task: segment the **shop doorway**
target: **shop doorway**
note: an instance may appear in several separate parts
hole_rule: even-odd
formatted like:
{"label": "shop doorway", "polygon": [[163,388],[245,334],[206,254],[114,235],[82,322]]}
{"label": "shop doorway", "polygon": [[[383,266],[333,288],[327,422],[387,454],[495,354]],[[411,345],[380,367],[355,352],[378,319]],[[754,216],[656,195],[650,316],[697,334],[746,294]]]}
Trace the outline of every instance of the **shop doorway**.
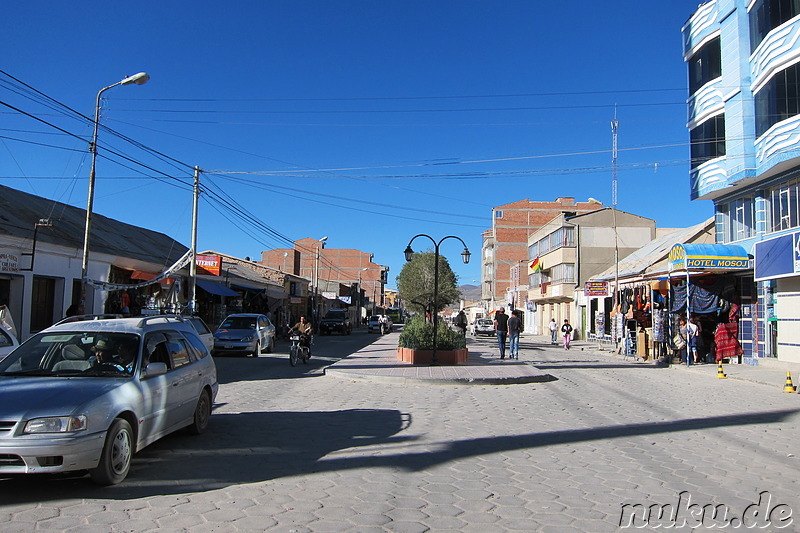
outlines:
{"label": "shop doorway", "polygon": [[30,327],[31,333],[36,333],[48,327],[53,324],[56,280],[52,278],[47,278],[34,276],[32,282],[31,312],[30,321]]}

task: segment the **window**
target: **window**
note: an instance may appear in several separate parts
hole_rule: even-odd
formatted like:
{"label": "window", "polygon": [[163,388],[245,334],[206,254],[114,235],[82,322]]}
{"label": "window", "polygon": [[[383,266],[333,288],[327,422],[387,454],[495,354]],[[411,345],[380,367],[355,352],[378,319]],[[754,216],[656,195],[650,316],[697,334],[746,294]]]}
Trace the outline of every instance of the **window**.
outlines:
{"label": "window", "polygon": [[800,226],[800,208],[798,205],[798,199],[800,196],[800,181],[795,181],[789,184],[785,184],[774,188],[770,191],[769,199],[770,201],[771,231],[780,231]]}
{"label": "window", "polygon": [[689,86],[690,94],[694,94],[705,84],[721,76],[721,55],[720,38],[718,37],[704,45],[688,60],[689,74]]}
{"label": "window", "polygon": [[575,238],[574,240],[575,231],[575,227],[561,227],[540,240],[529,248],[530,252],[536,251],[537,255],[530,257],[534,258],[565,246],[570,247],[575,246]]}
{"label": "window", "polygon": [[500,219],[504,218],[503,217],[503,211],[501,210],[495,210],[495,218]]}
{"label": "window", "polygon": [[718,220],[721,224],[721,236],[724,243],[747,239],[755,234],[754,225],[754,198],[750,197],[746,197],[726,204],[722,204],[718,206],[718,212],[720,216]]}
{"label": "window", "polygon": [[705,162],[718,157],[724,156],[726,152],[725,147],[725,124],[724,113],[714,117],[693,128],[690,133],[691,137],[691,168],[695,168]]}
{"label": "window", "polygon": [[178,368],[191,362],[189,351],[185,339],[172,332],[167,333],[168,339],[166,346],[172,361],[172,368]]}
{"label": "window", "polygon": [[570,283],[574,282],[575,265],[571,263],[563,263],[554,266],[550,272],[551,281],[555,283]]}
{"label": "window", "polygon": [[800,14],[800,0],[758,0],[753,6],[749,13],[751,53],[753,52],[768,34],[772,30]]}
{"label": "window", "polygon": [[779,122],[800,114],[800,64],[796,64],[774,75],[760,91],[754,95],[755,103],[756,137],[763,135],[770,127]]}

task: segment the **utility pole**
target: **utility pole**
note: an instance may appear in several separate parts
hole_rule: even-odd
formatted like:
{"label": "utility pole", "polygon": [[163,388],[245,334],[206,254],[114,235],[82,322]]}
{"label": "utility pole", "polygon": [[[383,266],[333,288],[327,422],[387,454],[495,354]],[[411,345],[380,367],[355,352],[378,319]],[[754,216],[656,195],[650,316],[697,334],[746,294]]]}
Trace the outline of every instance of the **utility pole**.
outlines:
{"label": "utility pole", "polygon": [[200,168],[195,166],[193,189],[192,233],[191,238],[191,257],[190,266],[189,303],[189,314],[192,315],[197,311],[196,298],[197,259],[196,261],[197,247],[197,233],[199,196],[200,192],[199,181]]}
{"label": "utility pole", "polygon": [[[614,239],[615,249],[614,254],[615,272],[614,295],[613,305],[615,311],[620,312],[617,308],[620,302],[619,297],[619,243],[617,223],[617,193],[618,189],[617,185],[617,162],[618,140],[618,132],[619,122],[617,119],[616,104],[615,106],[614,118],[611,122],[612,136],[612,202],[613,224]],[[613,322],[611,327],[614,328]],[[614,332],[612,330],[612,338]]]}

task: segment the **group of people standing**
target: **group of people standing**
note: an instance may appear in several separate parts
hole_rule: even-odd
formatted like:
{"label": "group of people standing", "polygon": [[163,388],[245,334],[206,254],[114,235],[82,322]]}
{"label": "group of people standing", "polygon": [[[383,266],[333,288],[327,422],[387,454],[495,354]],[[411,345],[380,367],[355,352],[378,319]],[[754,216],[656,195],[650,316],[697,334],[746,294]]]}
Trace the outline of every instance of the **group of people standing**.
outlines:
{"label": "group of people standing", "polygon": [[509,354],[509,359],[519,359],[519,337],[523,327],[518,310],[513,310],[510,317],[505,314],[505,308],[501,307],[497,313],[495,313],[494,323],[501,359],[505,359],[506,345],[506,341],[508,338]]}

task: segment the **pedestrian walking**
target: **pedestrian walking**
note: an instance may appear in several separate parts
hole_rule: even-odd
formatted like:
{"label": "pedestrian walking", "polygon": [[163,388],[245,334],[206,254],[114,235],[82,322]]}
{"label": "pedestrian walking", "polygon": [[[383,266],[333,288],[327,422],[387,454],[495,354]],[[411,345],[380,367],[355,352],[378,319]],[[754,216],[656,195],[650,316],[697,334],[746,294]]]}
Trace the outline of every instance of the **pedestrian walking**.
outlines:
{"label": "pedestrian walking", "polygon": [[522,324],[517,310],[513,310],[511,316],[508,320],[509,350],[509,355],[510,359],[519,359],[519,338]]}
{"label": "pedestrian walking", "polygon": [[550,323],[549,324],[549,328],[551,335],[551,344],[553,345],[557,344],[558,326],[555,318],[552,318]]}
{"label": "pedestrian walking", "polygon": [[455,322],[455,324],[461,334],[465,336],[468,323],[468,320],[465,313],[463,309],[458,312]]}
{"label": "pedestrian walking", "polygon": [[568,320],[569,319],[565,319],[563,324],[561,327],[561,332],[563,336],[564,341],[564,349],[569,351],[570,347],[570,342],[573,329]]}
{"label": "pedestrian walking", "polygon": [[508,321],[509,317],[505,313],[504,307],[500,307],[499,311],[495,314],[494,323],[501,359],[505,359],[506,342],[508,327]]}

